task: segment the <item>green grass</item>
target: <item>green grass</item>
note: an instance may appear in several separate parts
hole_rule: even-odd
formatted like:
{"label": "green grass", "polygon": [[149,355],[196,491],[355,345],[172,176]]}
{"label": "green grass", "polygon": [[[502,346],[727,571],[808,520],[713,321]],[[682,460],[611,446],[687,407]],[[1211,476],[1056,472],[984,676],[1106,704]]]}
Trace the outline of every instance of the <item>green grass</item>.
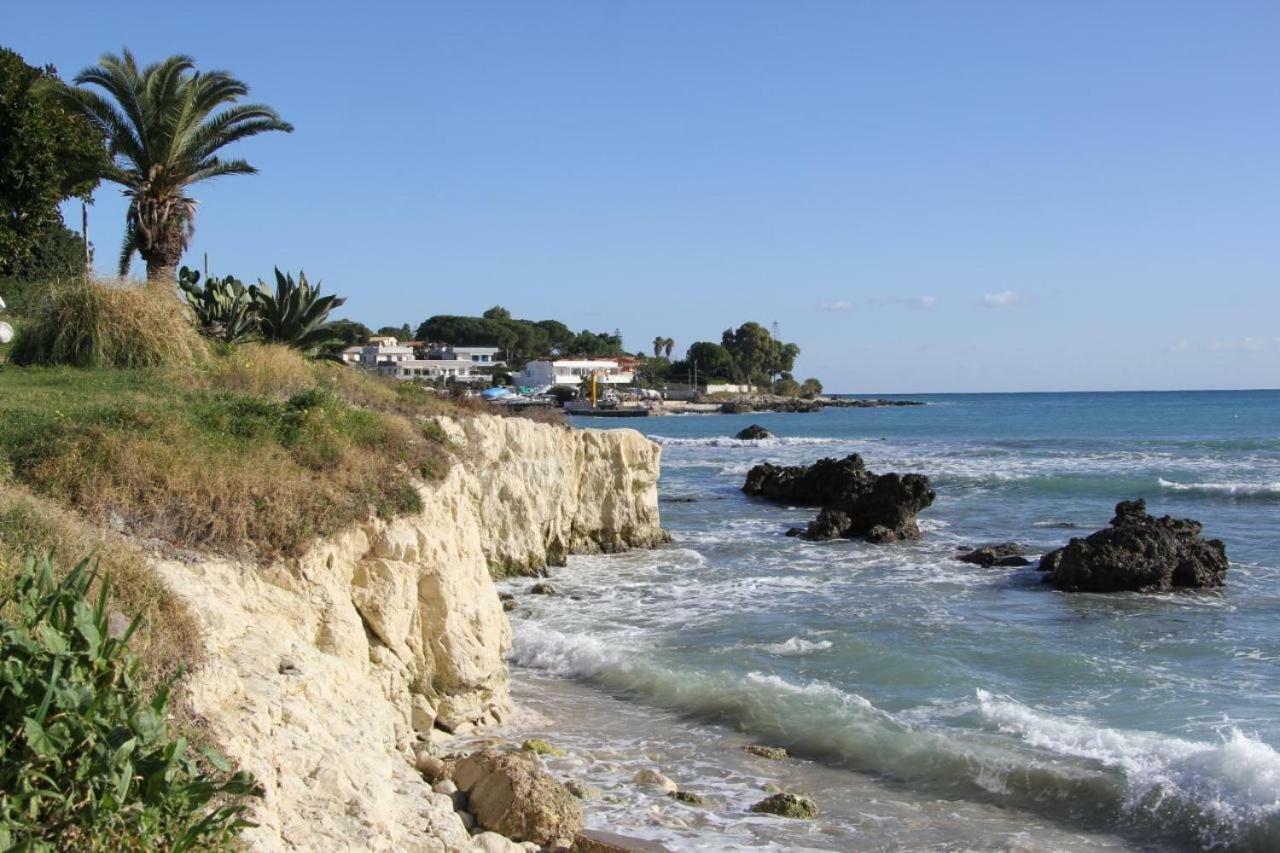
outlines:
{"label": "green grass", "polygon": [[[372,513],[389,516],[421,509],[413,478],[436,479],[453,463],[450,445],[437,425],[419,416],[439,413],[442,403],[336,366],[310,364],[268,347],[213,356],[209,364],[189,373],[157,368],[122,370],[102,368],[0,368],[0,476],[100,522],[181,545],[263,556],[298,552],[312,537],[331,533]],[[219,381],[230,367],[253,378],[241,382]],[[243,360],[273,361],[269,369]]]}

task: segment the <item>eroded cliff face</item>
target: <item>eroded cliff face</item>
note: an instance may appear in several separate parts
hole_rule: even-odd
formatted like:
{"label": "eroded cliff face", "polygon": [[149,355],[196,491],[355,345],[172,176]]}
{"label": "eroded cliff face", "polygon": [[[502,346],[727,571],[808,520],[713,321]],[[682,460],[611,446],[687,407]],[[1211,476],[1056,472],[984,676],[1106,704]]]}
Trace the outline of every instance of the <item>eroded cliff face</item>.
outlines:
{"label": "eroded cliff face", "polygon": [[199,613],[209,662],[186,678],[190,706],[228,754],[263,783],[267,794],[245,839],[255,849],[463,850],[472,842],[444,795],[434,794],[413,768],[414,750],[477,726],[499,722],[510,712],[504,657],[511,633],[489,571],[536,573],[576,552],[616,551],[665,541],[658,522],[657,485],[660,448],[631,430],[579,431],[516,419],[481,417],[440,422],[459,447],[460,463],[439,483],[422,487],[424,510],[416,516],[367,523],[316,543],[302,558],[265,567],[222,558],[154,559],[157,571]]}

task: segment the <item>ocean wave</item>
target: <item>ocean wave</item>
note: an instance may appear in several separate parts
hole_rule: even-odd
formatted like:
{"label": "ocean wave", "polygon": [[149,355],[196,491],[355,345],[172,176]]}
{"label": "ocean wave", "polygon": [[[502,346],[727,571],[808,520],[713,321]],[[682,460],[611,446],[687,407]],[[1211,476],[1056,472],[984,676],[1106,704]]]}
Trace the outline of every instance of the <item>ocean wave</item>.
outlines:
{"label": "ocean wave", "polygon": [[1207,847],[1239,843],[1245,835],[1280,819],[1280,754],[1274,748],[1231,727],[1218,743],[1200,743],[1163,735],[1118,730],[1042,714],[1014,700],[978,690],[980,715],[1000,730],[1053,755],[1084,759],[1121,771],[1126,781],[1125,808],[1130,811],[1147,811],[1187,821]]}
{"label": "ocean wave", "polygon": [[1185,483],[1159,478],[1158,482],[1161,488],[1173,491],[1245,499],[1254,499],[1273,500],[1280,499],[1280,482],[1264,483],[1226,482]]}
{"label": "ocean wave", "polygon": [[859,443],[859,439],[823,437],[775,437],[760,439],[740,439],[728,436],[704,437],[674,437],[658,435],[647,435],[649,439],[662,446],[677,447],[730,447],[757,448],[828,445],[850,445]]}
{"label": "ocean wave", "polygon": [[941,795],[985,798],[1075,821],[1132,824],[1151,834],[1172,833],[1205,846],[1237,846],[1265,849],[1280,838],[1280,756],[1270,745],[1232,729],[1220,743],[1198,743],[1167,736],[1117,730],[1042,714],[1011,699],[979,690],[977,708],[980,721],[996,733],[976,731],[888,713],[863,696],[822,681],[793,682],[772,673],[687,670],[659,665],[643,650],[526,622],[518,624],[510,658],[514,664],[559,676],[582,679],[652,704],[732,727],[792,750],[796,755],[895,778]]}

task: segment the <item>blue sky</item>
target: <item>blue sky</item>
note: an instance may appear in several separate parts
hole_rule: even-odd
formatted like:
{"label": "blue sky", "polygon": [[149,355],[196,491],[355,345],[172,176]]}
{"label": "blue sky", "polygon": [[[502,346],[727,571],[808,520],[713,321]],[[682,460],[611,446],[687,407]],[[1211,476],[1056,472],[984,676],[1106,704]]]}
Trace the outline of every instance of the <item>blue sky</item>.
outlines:
{"label": "blue sky", "polygon": [[[177,51],[238,75],[296,126],[296,133],[251,139],[238,150],[263,172],[200,186],[197,230],[188,263],[209,252],[211,271],[250,279],[300,267],[349,298],[343,313],[377,327],[504,304],[518,316],[563,319],[575,328],[622,329],[628,349],[643,349],[659,333],[684,346],[750,319],[772,323],[803,349],[796,373],[821,377],[829,390],[863,392],[1280,387],[1280,4],[1273,2],[654,2],[222,2],[184,17],[172,4],[134,0],[126,14],[104,12],[100,3],[62,0],[54,20],[44,3],[8,3],[0,42],[69,75],[125,44],[147,62]],[[116,188],[104,185],[90,216],[101,269],[114,265],[125,209]]]}

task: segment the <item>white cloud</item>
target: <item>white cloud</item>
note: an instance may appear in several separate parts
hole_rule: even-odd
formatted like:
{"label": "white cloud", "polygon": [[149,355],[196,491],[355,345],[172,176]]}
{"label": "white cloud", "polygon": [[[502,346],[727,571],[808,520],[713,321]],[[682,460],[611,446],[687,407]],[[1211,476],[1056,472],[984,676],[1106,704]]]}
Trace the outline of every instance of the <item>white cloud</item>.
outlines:
{"label": "white cloud", "polygon": [[1260,336],[1247,336],[1237,339],[1215,341],[1207,345],[1206,349],[1211,352],[1239,351],[1254,352],[1268,350],[1275,344],[1280,343],[1280,339]]}
{"label": "white cloud", "polygon": [[1000,308],[1009,307],[1026,301],[1028,297],[1024,294],[1010,289],[998,292],[985,294],[982,298],[981,303],[984,306],[990,308]]}
{"label": "white cloud", "polygon": [[923,295],[909,300],[913,306],[921,308],[933,308],[937,303],[937,298],[929,295]]}
{"label": "white cloud", "polygon": [[820,303],[819,308],[826,311],[848,312],[853,310],[855,306],[853,302],[848,300],[831,300]]}

